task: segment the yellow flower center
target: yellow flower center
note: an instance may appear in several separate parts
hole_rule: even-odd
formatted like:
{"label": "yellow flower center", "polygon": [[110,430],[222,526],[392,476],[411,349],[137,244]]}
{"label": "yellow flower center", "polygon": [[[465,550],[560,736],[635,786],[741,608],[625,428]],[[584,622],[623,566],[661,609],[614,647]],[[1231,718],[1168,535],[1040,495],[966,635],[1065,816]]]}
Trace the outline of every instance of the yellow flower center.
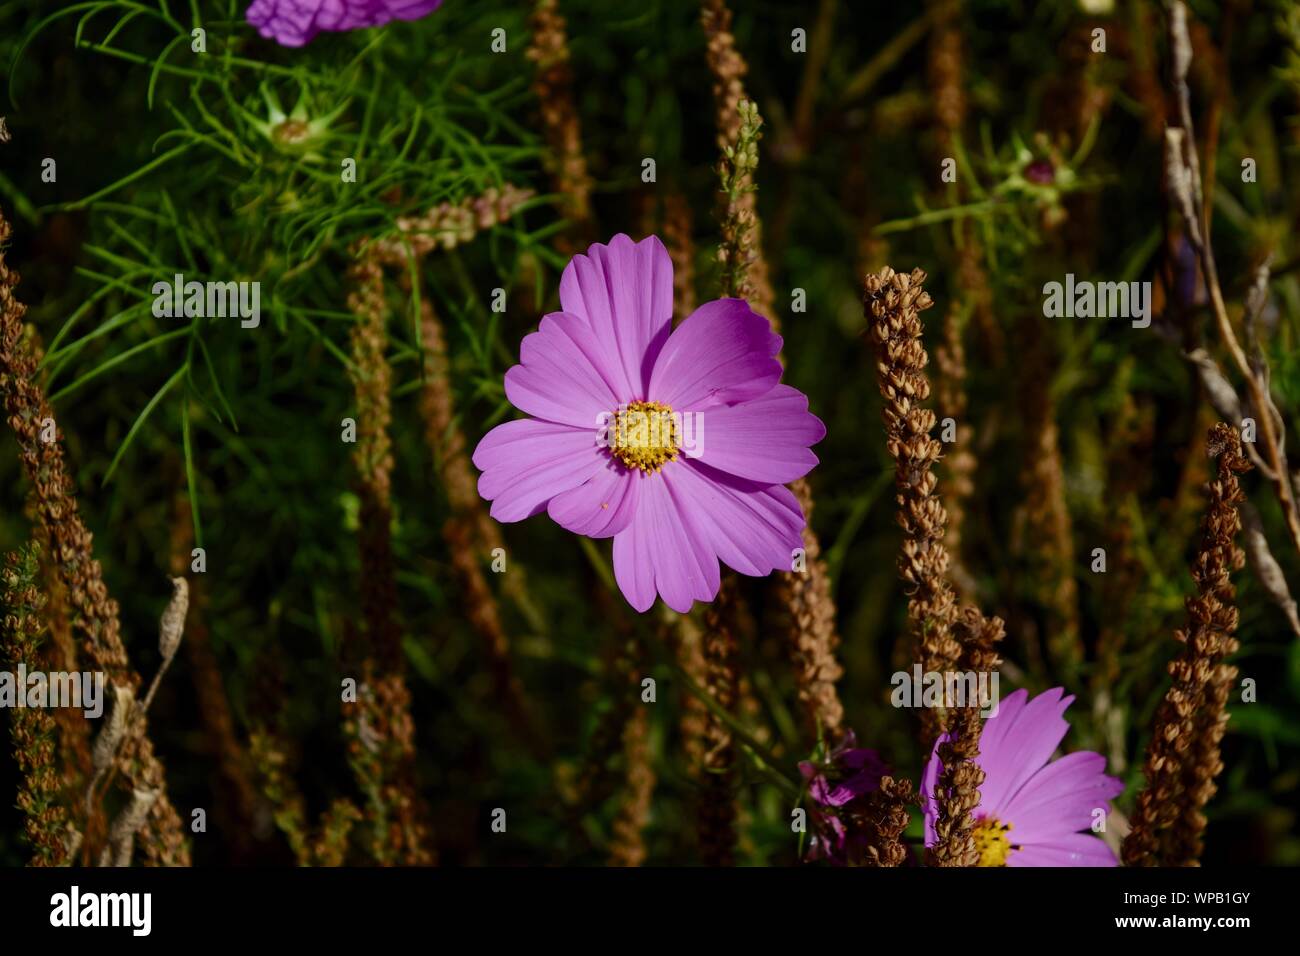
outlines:
{"label": "yellow flower center", "polygon": [[679,439],[672,409],[666,405],[658,402],[634,401],[620,408],[614,415],[608,444],[612,455],[628,467],[646,472],[656,472],[667,462],[678,458]]}
{"label": "yellow flower center", "polygon": [[1007,833],[1012,829],[1012,825],[999,823],[994,817],[977,821],[973,834],[980,857],[977,865],[983,867],[992,867],[1005,866],[1011,851],[1020,849],[1019,845],[1012,844]]}

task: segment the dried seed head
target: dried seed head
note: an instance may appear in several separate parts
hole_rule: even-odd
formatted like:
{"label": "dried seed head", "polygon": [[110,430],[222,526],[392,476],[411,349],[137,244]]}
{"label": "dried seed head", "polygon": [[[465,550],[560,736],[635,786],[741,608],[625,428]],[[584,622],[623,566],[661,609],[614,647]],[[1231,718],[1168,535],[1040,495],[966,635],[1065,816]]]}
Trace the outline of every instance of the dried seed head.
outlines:
{"label": "dried seed head", "polygon": [[[904,533],[899,564],[899,573],[909,593],[909,613],[917,660],[926,672],[951,670],[961,649],[950,633],[957,614],[956,596],[946,578],[949,555],[944,542],[948,514],[936,492],[937,480],[932,468],[941,457],[942,445],[929,435],[935,424],[934,412],[917,404],[929,398],[930,386],[925,370],[928,361],[920,314],[934,304],[923,287],[927,274],[919,269],[900,274],[888,266],[864,278],[864,315],[875,351],[878,385],[885,401],[883,411],[887,449],[896,462],[897,520]],[[927,746],[940,734],[942,717],[936,709],[924,713],[924,741]]]}
{"label": "dried seed head", "polygon": [[170,601],[161,618],[160,627],[159,649],[164,661],[170,661],[174,656],[181,642],[188,608],[189,596],[188,582],[182,577],[172,578],[173,594]]}
{"label": "dried seed head", "polygon": [[159,791],[139,788],[132,791],[130,801],[114,820],[109,831],[109,842],[100,858],[100,865],[105,866],[111,859],[111,865],[118,867],[129,866],[134,846],[135,835],[143,828],[149,813],[159,796]]}
{"label": "dried seed head", "polygon": [[157,790],[137,789],[132,792],[130,801],[114,821],[109,836],[115,841],[125,835],[132,835],[139,831],[159,794]]}
{"label": "dried seed head", "polygon": [[[20,277],[0,255],[0,404],[9,427],[14,432],[23,466],[33,489],[32,501],[66,595],[73,632],[90,670],[102,672],[109,684],[135,689],[141,683],[122,642],[118,603],[109,596],[100,563],[94,557],[93,538],[80,515],[70,471],[61,442],[44,440],[43,422],[55,419],[37,372],[38,354],[23,321],[25,308],[13,294]],[[150,863],[187,866],[191,855],[179,816],[164,792],[158,801],[154,838],[145,847]],[[139,781],[154,789],[164,787],[165,770],[141,724],[137,743],[121,769],[129,785]],[[0,213],[0,253],[4,251],[13,229]],[[107,753],[110,764],[116,747],[108,747]],[[130,718],[130,707],[122,715]]]}
{"label": "dried seed head", "polygon": [[134,692],[128,687],[114,683],[113,687],[114,701],[108,721],[102,728],[95,742],[92,754],[92,766],[96,774],[104,773],[112,763],[119,747],[127,733],[130,714],[134,704]]}
{"label": "dried seed head", "polygon": [[1237,476],[1252,467],[1243,454],[1237,429],[1218,422],[1207,437],[1207,451],[1218,460],[1218,478],[1208,483],[1209,503],[1202,526],[1202,539],[1191,569],[1197,592],[1186,601],[1188,625],[1174,635],[1182,647],[1167,669],[1173,681],[1159,707],[1144,767],[1146,783],[1130,818],[1131,828],[1122,845],[1123,862],[1130,866],[1197,864],[1205,820],[1202,810],[1214,792],[1221,767],[1220,744],[1227,718],[1226,701],[1237,670],[1223,660],[1239,649],[1234,634],[1239,620],[1230,572],[1241,567],[1245,557],[1235,540],[1242,524],[1237,507],[1244,499]]}
{"label": "dried seed head", "polygon": [[866,798],[867,807],[866,850],[864,865],[878,867],[896,867],[904,865],[911,858],[903,838],[909,817],[908,807],[914,803],[911,781],[884,776],[880,782],[879,789]]}
{"label": "dried seed head", "polygon": [[533,36],[525,56],[536,64],[533,86],[541,112],[542,127],[547,146],[547,167],[556,188],[566,201],[568,218],[572,220],[580,234],[586,230],[591,218],[590,196],[592,183],[582,146],[581,125],[573,90],[574,82],[564,17],[559,14],[557,0],[536,0],[528,20]]}

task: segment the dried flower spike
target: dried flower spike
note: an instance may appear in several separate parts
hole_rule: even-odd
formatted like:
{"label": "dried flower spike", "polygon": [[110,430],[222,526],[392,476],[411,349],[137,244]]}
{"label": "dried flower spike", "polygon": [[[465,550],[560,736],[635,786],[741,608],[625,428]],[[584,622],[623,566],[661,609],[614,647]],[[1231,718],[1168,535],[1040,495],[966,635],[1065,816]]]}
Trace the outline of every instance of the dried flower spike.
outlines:
{"label": "dried flower spike", "polygon": [[107,845],[102,852],[99,862],[100,866],[126,867],[130,865],[136,836],[143,827],[152,808],[159,796],[158,791],[146,790],[134,790],[127,805],[114,820],[110,828]]}
{"label": "dried flower spike", "polygon": [[[37,514],[71,604],[72,616],[88,664],[104,673],[110,685],[134,692],[141,680],[131,665],[121,638],[118,604],[108,594],[100,564],[93,555],[92,537],[81,518],[60,442],[42,440],[44,423],[56,420],[37,375],[37,364],[23,326],[24,306],[12,295],[19,278],[0,255],[0,398],[18,442],[23,469],[32,485]],[[157,790],[161,794],[150,815],[148,832],[143,844],[147,862],[160,865],[189,865],[189,848],[180,818],[165,792],[165,772],[142,722],[131,746],[122,749],[120,766],[124,788]],[[12,227],[0,214],[0,251],[8,247]]]}
{"label": "dried flower spike", "polygon": [[365,646],[362,650],[351,650],[364,687],[356,702],[344,704],[344,729],[349,741],[349,759],[360,786],[368,795],[368,817],[372,831],[372,853],[378,863],[430,864],[428,810],[416,782],[414,730],[410,691],[406,681],[391,534],[392,518],[391,487],[394,463],[390,433],[392,370],[387,357],[387,315],[384,274],[374,247],[360,251],[350,273],[354,284],[348,305],[358,319],[351,336],[353,364],[351,370],[357,406],[358,438],[353,456],[360,502],[359,551]]}
{"label": "dried flower spike", "polygon": [[172,577],[173,595],[160,620],[159,650],[164,660],[169,661],[173,659],[182,639],[189,602],[189,586],[185,578],[181,577]]}
{"label": "dried flower spike", "polygon": [[119,685],[111,685],[114,700],[108,721],[104,724],[95,740],[92,752],[92,766],[97,777],[103,774],[112,764],[118,750],[127,733],[130,715],[135,703],[134,693],[130,688]]}
{"label": "dried flower spike", "polygon": [[[940,459],[941,444],[929,435],[937,420],[933,412],[919,405],[930,396],[930,386],[924,370],[929,358],[922,343],[921,313],[934,303],[922,287],[927,275],[919,269],[904,275],[886,267],[882,272],[866,276],[864,306],[869,336],[877,353],[877,379],[885,403],[883,411],[888,449],[896,464],[898,520],[904,534],[899,573],[909,592],[909,616],[914,635],[916,659],[925,673],[952,671],[961,649],[950,633],[957,614],[955,596],[946,576],[949,558],[944,542],[948,513],[936,493],[937,478],[932,467]],[[938,708],[927,708],[923,714],[923,742],[928,746],[941,732],[944,716]]]}
{"label": "dried flower spike", "polygon": [[582,149],[581,127],[573,93],[573,76],[570,64],[565,19],[559,14],[557,0],[536,0],[529,16],[532,39],[526,55],[536,66],[533,88],[540,105],[543,130],[547,142],[551,176],[557,191],[565,198],[567,215],[574,222],[578,238],[583,240],[590,229],[592,215],[590,197],[592,183]]}
{"label": "dried flower spike", "polygon": [[[64,802],[62,779],[57,766],[58,727],[54,718],[43,708],[18,708],[9,717],[10,735],[20,776],[17,805],[24,815],[24,836],[32,851],[32,866],[63,866],[71,857],[66,840],[66,831],[71,825]],[[0,665],[16,668],[23,664],[35,668],[41,656],[46,637],[42,619],[43,599],[36,586],[39,570],[36,545],[9,554],[0,573]]]}
{"label": "dried flower spike", "polygon": [[1244,565],[1244,554],[1235,543],[1241,524],[1238,506],[1244,499],[1237,476],[1250,469],[1235,428],[1219,422],[1210,431],[1207,448],[1212,457],[1218,457],[1218,478],[1208,485],[1209,503],[1203,523],[1202,541],[1191,567],[1197,593],[1187,600],[1187,625],[1174,636],[1184,646],[1168,667],[1173,681],[1158,709],[1144,768],[1146,783],[1130,820],[1131,829],[1122,846],[1123,861],[1130,866],[1195,865],[1200,852],[1200,835],[1206,825],[1201,811],[1215,791],[1215,780],[1222,767],[1218,752],[1225,722],[1228,690],[1236,672],[1222,661],[1239,647],[1233,635],[1239,621],[1230,574]]}
{"label": "dried flower spike", "polygon": [[[731,29],[732,14],[724,0],[702,0],[701,21],[707,40],[706,58],[712,75],[718,147],[723,156],[724,186],[727,201],[720,258],[724,275],[724,295],[742,295],[760,313],[776,323],[768,266],[762,250],[761,226],[757,213],[756,193],[753,188],[753,175],[758,162],[757,145],[761,120],[755,104],[746,96],[743,79],[748,67],[737,49]],[[744,282],[744,288],[732,288],[736,281]]]}

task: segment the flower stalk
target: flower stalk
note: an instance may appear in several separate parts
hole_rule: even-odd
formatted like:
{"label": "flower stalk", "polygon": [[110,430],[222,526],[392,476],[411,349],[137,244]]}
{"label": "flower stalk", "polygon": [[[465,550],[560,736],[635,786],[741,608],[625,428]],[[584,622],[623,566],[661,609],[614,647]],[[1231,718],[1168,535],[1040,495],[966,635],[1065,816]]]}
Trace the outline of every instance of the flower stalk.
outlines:
{"label": "flower stalk", "polygon": [[[57,762],[58,726],[48,711],[41,708],[18,708],[10,716],[10,736],[20,777],[17,805],[24,815],[24,836],[32,852],[31,865],[46,867],[62,866],[69,862],[68,836],[73,827],[66,808],[62,776]],[[44,601],[38,587],[39,570],[36,545],[8,554],[0,576],[0,661],[15,670],[20,664],[35,669],[45,656],[46,631],[41,616]]]}
{"label": "flower stalk", "polygon": [[[12,294],[20,278],[0,256],[0,393],[9,424],[17,437],[21,461],[34,490],[38,518],[58,565],[87,663],[104,673],[108,686],[133,694],[141,680],[131,665],[121,638],[118,604],[108,594],[99,562],[93,557],[92,536],[81,519],[51,408],[37,376],[36,361],[23,330],[24,307]],[[115,756],[125,792],[152,791],[160,794],[149,809],[146,830],[141,846],[145,861],[152,865],[190,865],[190,852],[179,815],[166,794],[165,773],[142,719],[130,741]],[[6,218],[0,215],[0,250],[8,246],[12,230]],[[55,440],[46,440],[53,428]]]}
{"label": "flower stalk", "polygon": [[1239,648],[1234,635],[1239,620],[1230,574],[1243,566],[1245,558],[1235,539],[1242,526],[1237,506],[1244,500],[1238,476],[1250,469],[1236,428],[1219,422],[1211,430],[1207,448],[1218,460],[1218,479],[1208,484],[1209,502],[1202,528],[1202,540],[1191,567],[1197,593],[1187,600],[1187,625],[1174,635],[1183,648],[1169,666],[1172,683],[1158,708],[1144,767],[1146,783],[1130,819],[1131,829],[1122,846],[1123,861],[1129,866],[1196,866],[1205,822],[1202,810],[1216,789],[1215,781],[1222,768],[1218,748],[1227,719],[1226,702],[1236,671],[1223,660]]}
{"label": "flower stalk", "polygon": [[[922,343],[923,324],[919,314],[934,304],[923,286],[927,274],[918,269],[903,275],[886,266],[881,272],[866,276],[864,305],[869,335],[877,355],[877,379],[884,402],[883,414],[888,450],[894,459],[899,523],[904,535],[898,572],[909,592],[909,620],[913,635],[914,659],[925,673],[953,671],[962,648],[951,632],[958,615],[955,595],[946,575],[950,557],[944,542],[948,514],[936,492],[937,478],[933,469],[941,454],[941,444],[929,435],[937,420],[932,411],[919,405],[930,397],[930,385],[924,370],[929,358]],[[927,748],[937,738],[945,723],[944,708],[926,708],[922,715],[922,741]]]}
{"label": "flower stalk", "polygon": [[556,191],[564,197],[567,216],[573,224],[578,243],[587,238],[592,226],[591,192],[592,184],[582,146],[581,125],[573,93],[573,76],[564,17],[558,12],[558,0],[535,0],[528,19],[532,34],[526,57],[535,64],[533,87],[540,106],[543,131],[550,159],[550,172]]}
{"label": "flower stalk", "polygon": [[389,430],[391,419],[391,368],[388,361],[383,269],[375,253],[362,251],[350,271],[355,286],[348,303],[358,320],[351,335],[353,365],[351,369],[357,404],[357,440],[353,455],[360,506],[359,543],[365,646],[355,663],[360,669],[356,702],[344,702],[344,727],[348,742],[349,760],[368,801],[368,819],[372,829],[371,851],[378,863],[430,864],[428,813],[416,784],[414,733],[402,646],[392,542],[391,476],[393,463]]}

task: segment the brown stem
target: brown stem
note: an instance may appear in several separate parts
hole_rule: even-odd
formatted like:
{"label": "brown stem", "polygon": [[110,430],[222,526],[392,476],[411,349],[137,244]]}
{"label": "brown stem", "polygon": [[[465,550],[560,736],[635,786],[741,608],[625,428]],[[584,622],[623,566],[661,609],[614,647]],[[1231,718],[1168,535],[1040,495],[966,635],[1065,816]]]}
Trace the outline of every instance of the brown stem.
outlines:
{"label": "brown stem", "polygon": [[1270,476],[1281,505],[1293,543],[1300,551],[1300,512],[1296,505],[1289,469],[1275,430],[1271,399],[1264,390],[1235,334],[1223,296],[1213,250],[1208,241],[1208,223],[1204,221],[1206,202],[1195,142],[1187,75],[1191,60],[1191,43],[1187,32],[1186,7],[1178,0],[1170,4],[1169,41],[1174,63],[1171,71],[1181,129],[1166,132],[1169,148],[1184,167],[1177,172],[1180,188],[1176,189],[1191,241],[1199,256],[1209,292],[1218,331],[1246,384],[1256,413],[1260,437],[1271,472]]}

